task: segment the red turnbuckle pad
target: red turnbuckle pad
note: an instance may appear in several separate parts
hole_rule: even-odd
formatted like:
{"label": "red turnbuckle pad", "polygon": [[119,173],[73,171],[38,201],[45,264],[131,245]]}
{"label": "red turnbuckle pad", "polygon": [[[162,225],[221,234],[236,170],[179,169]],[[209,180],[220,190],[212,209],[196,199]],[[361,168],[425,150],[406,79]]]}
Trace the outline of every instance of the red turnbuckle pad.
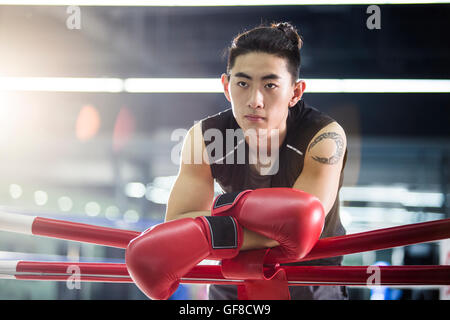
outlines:
{"label": "red turnbuckle pad", "polygon": [[234,279],[245,279],[243,284],[238,286],[238,300],[290,300],[290,295],[288,286],[288,282],[285,270],[278,265],[268,266],[264,266],[263,262],[268,249],[261,250],[257,250],[241,251],[238,256],[232,259],[226,259],[222,260],[222,273],[225,278]]}

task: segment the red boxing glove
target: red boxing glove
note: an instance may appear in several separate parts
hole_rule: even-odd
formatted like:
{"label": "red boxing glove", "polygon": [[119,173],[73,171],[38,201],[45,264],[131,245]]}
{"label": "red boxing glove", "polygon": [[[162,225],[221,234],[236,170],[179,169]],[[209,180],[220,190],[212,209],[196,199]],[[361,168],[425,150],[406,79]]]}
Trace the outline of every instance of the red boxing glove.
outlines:
{"label": "red boxing glove", "polygon": [[217,259],[232,258],[237,255],[242,244],[242,229],[233,217],[198,217],[194,218],[184,218],[160,224],[148,229],[130,242],[126,250],[126,263],[129,274],[138,287],[151,299],[168,299],[176,290],[182,277],[196,265],[204,259]]}
{"label": "red boxing glove", "polygon": [[281,245],[268,250],[264,263],[280,263],[295,262],[306,256],[318,240],[323,229],[325,217],[324,209],[319,199],[305,192],[291,188],[263,188],[265,189],[248,190],[241,192],[223,194],[217,197],[213,203],[212,216],[221,216],[226,215],[235,217],[241,226],[275,240]]}

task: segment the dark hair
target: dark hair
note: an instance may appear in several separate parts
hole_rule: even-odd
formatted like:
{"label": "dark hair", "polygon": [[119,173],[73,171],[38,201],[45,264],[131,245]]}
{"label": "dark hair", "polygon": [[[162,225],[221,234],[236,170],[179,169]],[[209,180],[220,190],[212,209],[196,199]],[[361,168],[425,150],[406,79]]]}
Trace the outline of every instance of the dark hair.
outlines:
{"label": "dark hair", "polygon": [[302,46],[302,41],[297,31],[294,26],[287,22],[273,23],[269,26],[260,26],[240,34],[234,38],[231,45],[228,50],[227,74],[230,75],[230,72],[234,65],[235,61],[238,56],[252,52],[262,52],[276,55],[276,56],[287,59],[288,65],[288,70],[292,76],[294,82],[298,79],[300,70],[300,50]]}

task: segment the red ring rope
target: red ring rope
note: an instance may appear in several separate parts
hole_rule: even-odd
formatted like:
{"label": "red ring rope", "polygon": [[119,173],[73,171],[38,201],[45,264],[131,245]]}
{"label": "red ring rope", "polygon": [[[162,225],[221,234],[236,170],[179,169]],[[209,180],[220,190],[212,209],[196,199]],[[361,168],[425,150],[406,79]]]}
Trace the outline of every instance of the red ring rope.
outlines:
{"label": "red ring rope", "polygon": [[141,234],[141,232],[103,227],[80,223],[38,217],[37,216],[32,225],[32,233],[36,235],[52,237],[67,240],[92,243],[100,245],[122,248],[126,248],[129,242]]}
{"label": "red ring rope", "polygon": [[[300,261],[312,260],[342,255],[390,248],[398,246],[403,246],[423,242],[450,238],[450,218],[435,221],[412,224],[341,236],[321,239],[319,240],[308,255]],[[122,248],[126,248],[129,242],[140,234],[141,232],[103,227],[98,226],[67,221],[35,217],[31,225],[32,234],[82,242],[87,242],[102,245]]]}
{"label": "red ring rope", "polygon": [[[314,285],[374,285],[374,283],[368,283],[368,279],[378,271],[378,285],[450,285],[450,266],[284,266],[289,286]],[[19,261],[15,269],[10,271],[10,275],[19,280],[48,280],[65,281],[74,276],[74,272],[69,272],[69,267],[77,267],[79,271],[79,281],[116,282],[132,282],[125,264],[113,263],[88,263]],[[181,278],[181,282],[193,284],[237,284],[245,279],[228,279],[223,276],[220,266],[212,265],[198,265]]]}
{"label": "red ring rope", "polygon": [[[279,271],[284,274],[282,280],[290,286],[305,285],[444,285],[450,285],[450,266],[306,266],[283,266],[271,269],[261,264],[258,269],[264,274],[275,274]],[[423,242],[450,238],[450,218],[435,221],[413,224],[330,238],[321,239],[302,261],[318,259],[360,252],[377,250]],[[32,234],[117,247],[126,248],[131,240],[140,235],[140,232],[102,227],[46,218],[0,213],[0,230]],[[20,261],[12,271],[11,264],[0,263],[0,275],[22,280],[41,280],[66,281],[75,276],[80,281],[113,282],[132,282],[124,264],[72,263],[53,263]],[[242,283],[254,295],[251,281],[236,278],[244,275],[224,277],[220,266],[203,266],[195,267],[180,280],[184,283],[237,284],[242,288]],[[367,283],[370,278],[369,270],[379,272],[375,283]],[[80,274],[67,273],[70,266],[77,266]],[[265,290],[270,294],[270,283]]]}

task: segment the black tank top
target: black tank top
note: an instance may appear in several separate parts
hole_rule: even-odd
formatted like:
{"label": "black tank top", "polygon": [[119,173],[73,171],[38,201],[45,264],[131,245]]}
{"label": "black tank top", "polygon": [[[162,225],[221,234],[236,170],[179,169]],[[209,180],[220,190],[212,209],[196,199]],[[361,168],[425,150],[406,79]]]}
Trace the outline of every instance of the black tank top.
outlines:
{"label": "black tank top", "polygon": [[[223,149],[219,150],[210,149],[209,156],[212,175],[215,180],[226,193],[251,189],[275,187],[292,187],[303,169],[304,157],[307,147],[317,132],[335,120],[324,113],[306,104],[301,99],[297,104],[289,109],[287,121],[287,133],[278,153],[278,169],[271,175],[259,175],[249,163],[249,148],[243,137],[237,137],[232,144],[222,143]],[[236,121],[231,108],[202,120],[202,131],[206,147],[213,143],[214,139],[209,140],[205,132],[209,129],[219,130],[225,138],[228,129],[236,130],[240,128]],[[345,235],[345,230],[341,223],[339,212],[339,192],[338,192],[333,206],[327,214],[321,238]],[[341,265],[343,256],[329,258],[288,264],[290,265]],[[343,173],[348,153],[346,149],[340,177],[339,190],[343,182]],[[240,159],[237,151],[241,146],[245,146],[245,161],[237,161]],[[226,286],[214,286],[216,290]]]}

